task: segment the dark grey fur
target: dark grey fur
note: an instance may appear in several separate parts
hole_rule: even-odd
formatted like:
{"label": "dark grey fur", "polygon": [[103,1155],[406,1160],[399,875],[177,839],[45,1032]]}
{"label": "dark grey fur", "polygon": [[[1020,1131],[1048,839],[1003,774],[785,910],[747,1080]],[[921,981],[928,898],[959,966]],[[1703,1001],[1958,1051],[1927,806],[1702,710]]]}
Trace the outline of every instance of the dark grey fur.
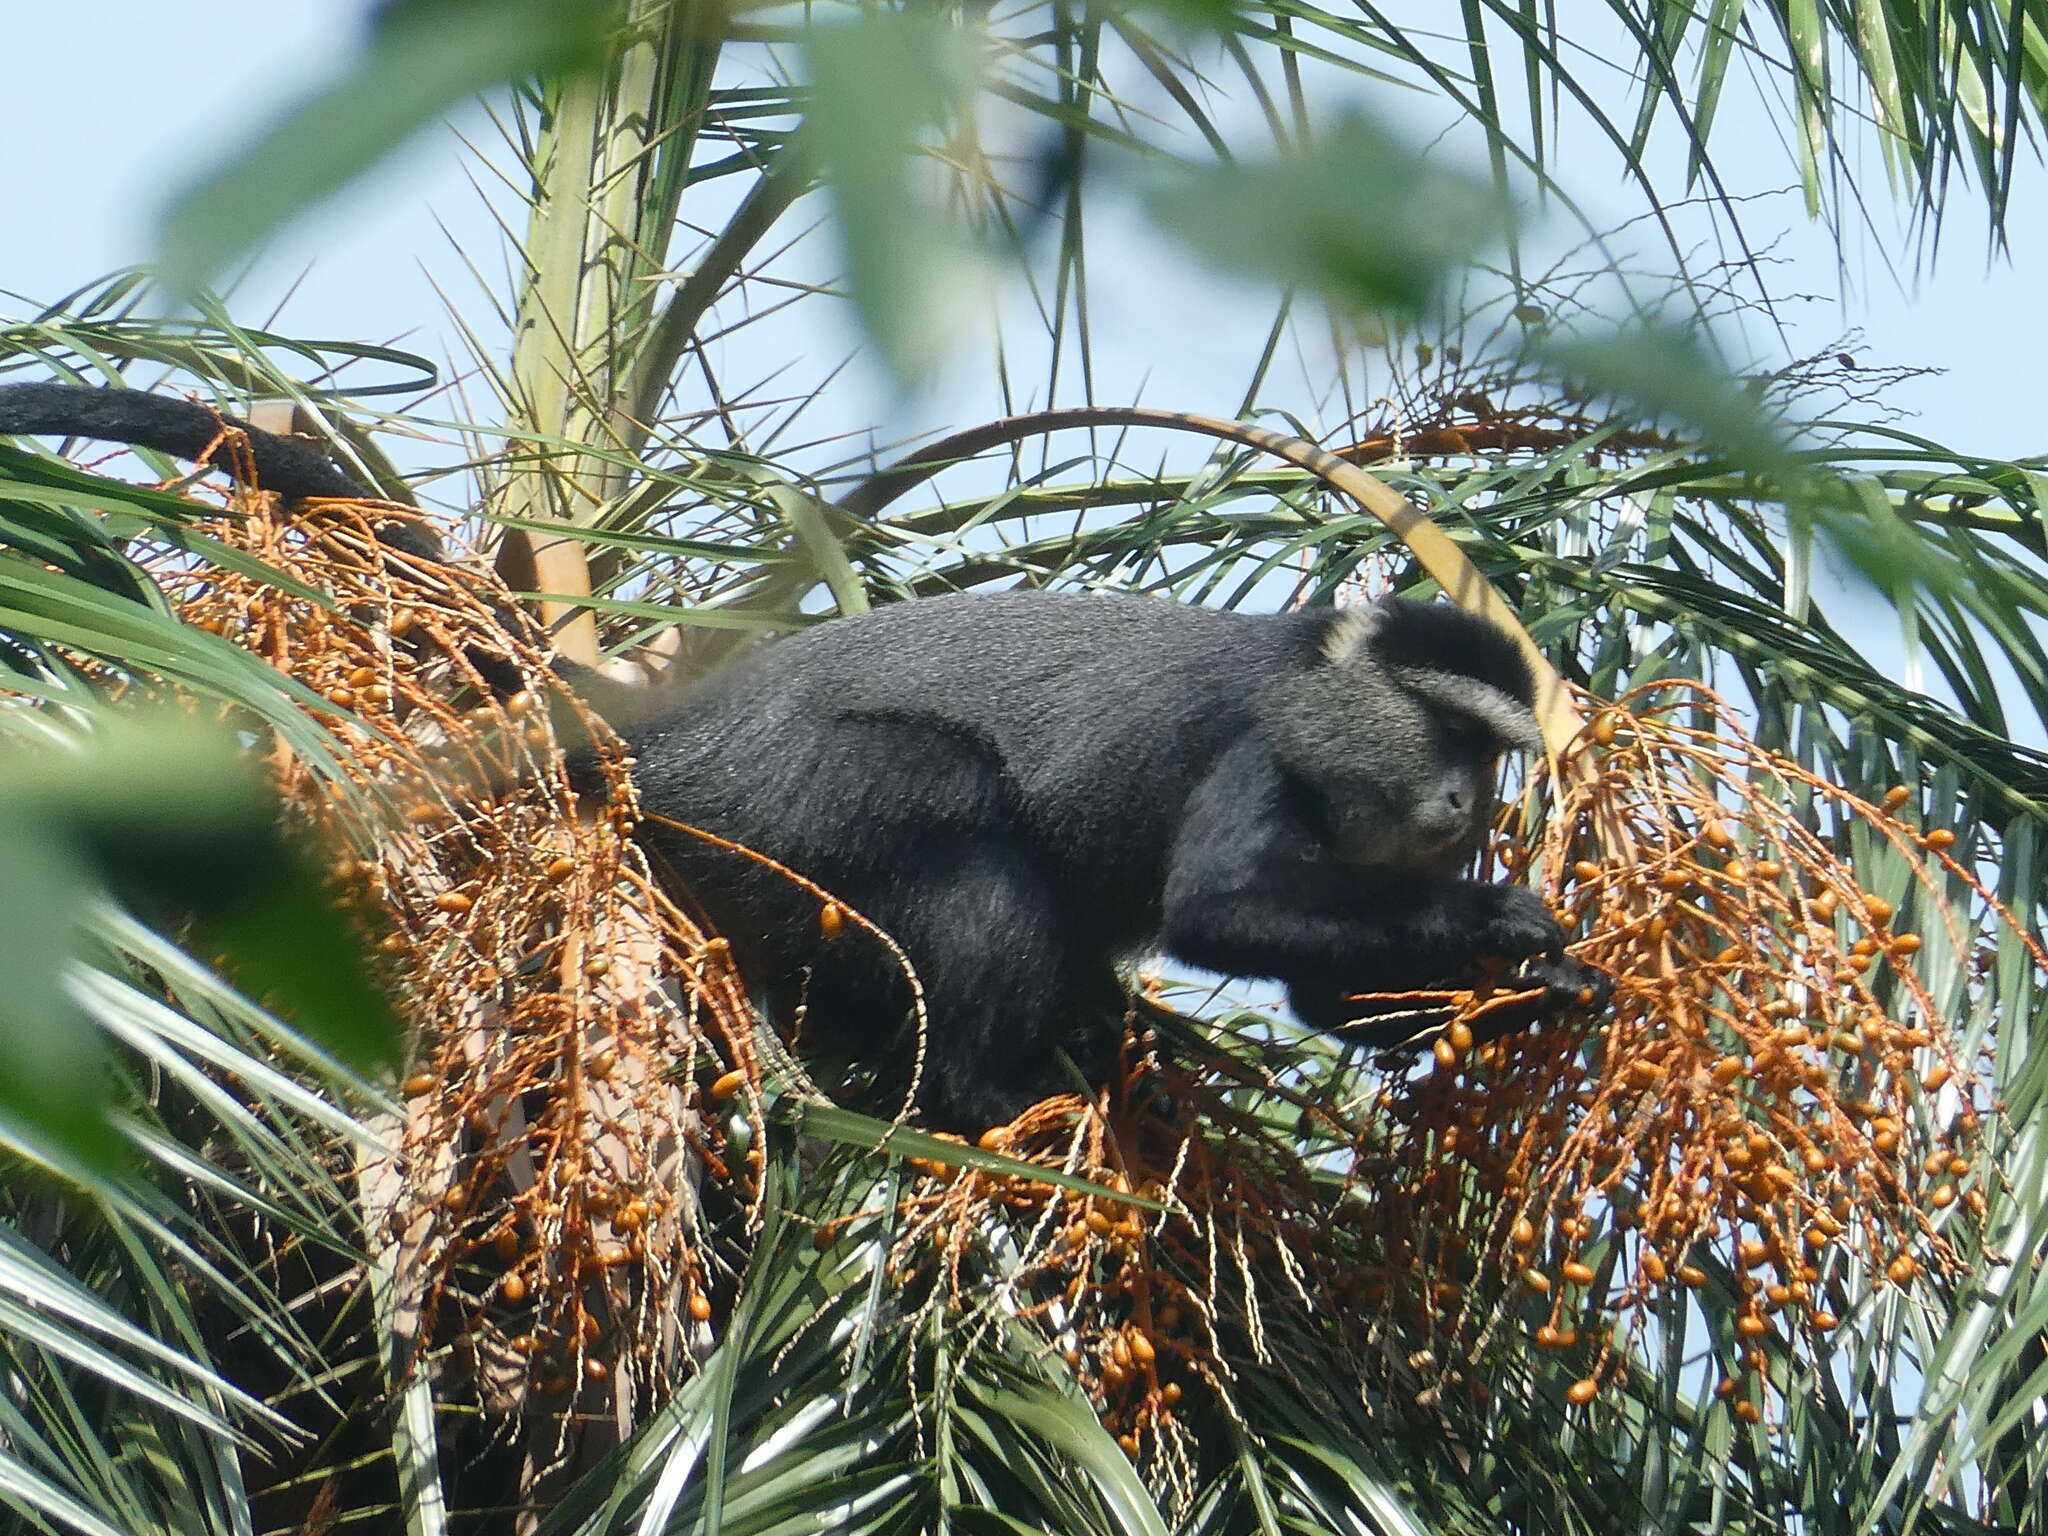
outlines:
{"label": "dark grey fur", "polygon": [[[894,936],[915,965],[930,1017],[924,1106],[944,1124],[986,1126],[1059,1086],[1054,1048],[1078,1040],[1086,1068],[1099,1071],[1123,1002],[1118,960],[1155,948],[1210,971],[1284,981],[1298,1014],[1321,1027],[1345,1023],[1344,994],[1457,979],[1485,956],[1516,960],[1560,951],[1564,935],[1532,891],[1460,879],[1489,822],[1499,752],[1535,740],[1529,672],[1513,642],[1492,626],[1446,606],[1391,601],[1357,614],[1236,615],[1140,598],[1022,593],[923,600],[821,625],[739,661],[631,736],[644,806],[757,850],[805,874]],[[816,900],[760,866],[657,823],[645,836],[727,939],[749,979],[868,1052],[905,1041],[909,995],[896,962],[854,927],[825,937]],[[1579,972],[1560,959],[1556,979],[1575,987]]]}

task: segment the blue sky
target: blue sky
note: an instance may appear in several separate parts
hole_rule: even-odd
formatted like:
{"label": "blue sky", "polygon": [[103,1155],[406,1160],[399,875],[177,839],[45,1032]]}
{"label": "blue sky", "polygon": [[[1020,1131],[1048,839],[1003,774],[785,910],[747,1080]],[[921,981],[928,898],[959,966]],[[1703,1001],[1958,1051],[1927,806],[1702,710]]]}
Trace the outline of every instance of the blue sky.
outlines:
{"label": "blue sky", "polygon": [[[12,59],[50,64],[12,71],[8,153],[0,157],[0,197],[19,217],[0,242],[0,289],[45,303],[116,267],[148,258],[153,221],[165,193],[324,76],[358,43],[361,0],[206,0],[80,0],[69,7],[13,6],[0,31]],[[1784,238],[1778,288],[1821,297],[1794,307],[1797,346],[1821,347],[1852,326],[1868,333],[1868,361],[1947,368],[1946,377],[1911,384],[1891,398],[1918,413],[1917,428],[1960,448],[2015,456],[2048,450],[2038,374],[2048,315],[2037,274],[2048,251],[2048,203],[2036,172],[2015,201],[2012,262],[1988,262],[1978,207],[1959,199],[1935,270],[1906,292],[1884,268],[1878,242],[1854,238],[1839,269],[1826,236],[1801,220],[1796,196],[1778,196],[1752,213],[1752,235]],[[255,322],[290,288],[281,324],[293,334],[404,342],[439,358],[459,351],[435,277],[466,307],[473,295],[453,246],[496,264],[501,243],[454,133],[435,130],[360,186],[288,231],[238,293],[237,314]],[[1216,312],[1216,280],[1155,265],[1144,256],[1142,279],[1108,286],[1096,318],[1108,375],[1126,377],[1153,402],[1208,409],[1235,401],[1248,337],[1262,332],[1263,315],[1240,337],[1224,326],[1185,324],[1190,311]],[[1777,188],[1790,182],[1790,165],[1762,114],[1734,112],[1734,132],[1718,146],[1724,163]],[[1592,208],[1621,218],[1638,211],[1614,183],[1611,161],[1588,157],[1573,190]],[[1871,213],[1887,240],[1897,234],[1896,210],[1878,201]],[[469,131],[489,134],[480,112],[463,119]],[[1873,171],[1865,188],[1881,200],[1885,181]]]}
{"label": "blue sky", "polygon": [[[279,112],[282,104],[322,79],[359,43],[363,7],[359,0],[301,0],[269,5],[234,0],[83,0],[71,6],[17,5],[0,22],[0,42],[15,61],[49,60],[57,68],[17,68],[0,181],[8,208],[26,216],[0,240],[0,290],[47,303],[114,268],[148,259],[157,215],[167,193]],[[267,260],[237,314],[253,322],[303,269],[306,278],[285,313],[289,328],[307,334],[383,340],[442,326],[442,307],[418,262],[445,247],[432,221],[437,214],[481,242],[490,233],[451,134],[434,133],[292,230]],[[90,59],[80,59],[81,38],[94,48]]]}

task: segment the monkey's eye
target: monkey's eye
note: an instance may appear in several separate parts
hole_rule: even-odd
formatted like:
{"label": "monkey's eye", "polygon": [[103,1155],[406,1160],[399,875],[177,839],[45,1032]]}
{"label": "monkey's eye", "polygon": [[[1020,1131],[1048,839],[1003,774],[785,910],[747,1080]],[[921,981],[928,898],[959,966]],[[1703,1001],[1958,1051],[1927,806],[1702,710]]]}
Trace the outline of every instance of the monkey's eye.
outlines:
{"label": "monkey's eye", "polygon": [[1496,755],[1500,746],[1493,733],[1477,720],[1461,716],[1448,716],[1439,722],[1440,744],[1446,756],[1463,761],[1479,761]]}

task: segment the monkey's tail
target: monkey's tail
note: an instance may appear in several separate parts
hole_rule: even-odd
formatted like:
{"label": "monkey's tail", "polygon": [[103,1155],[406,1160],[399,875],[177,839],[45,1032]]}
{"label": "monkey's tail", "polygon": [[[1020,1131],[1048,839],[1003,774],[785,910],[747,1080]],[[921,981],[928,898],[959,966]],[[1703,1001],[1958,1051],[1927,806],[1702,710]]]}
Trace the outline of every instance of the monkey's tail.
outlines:
{"label": "monkey's tail", "polygon": [[259,429],[237,418],[179,398],[132,389],[33,382],[0,386],[0,434],[41,435],[91,439],[153,449],[224,472],[238,482],[295,499],[311,497],[374,499],[374,493],[336,467],[317,448],[301,440]]}

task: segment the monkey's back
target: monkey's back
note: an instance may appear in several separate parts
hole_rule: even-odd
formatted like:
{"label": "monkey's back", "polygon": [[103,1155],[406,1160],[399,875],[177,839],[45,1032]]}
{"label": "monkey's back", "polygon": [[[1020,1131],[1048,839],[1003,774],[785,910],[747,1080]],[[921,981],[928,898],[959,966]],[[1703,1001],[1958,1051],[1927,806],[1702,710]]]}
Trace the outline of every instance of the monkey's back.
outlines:
{"label": "monkey's back", "polygon": [[1218,754],[1251,729],[1261,697],[1315,662],[1330,619],[1325,615],[1237,615],[1145,598],[1025,592],[922,600],[826,623],[769,646],[709,679],[669,714],[632,734],[647,803],[781,859],[820,878],[860,879],[869,864],[880,879],[912,850],[887,846],[886,826],[924,826],[927,840],[948,837],[956,808],[937,802],[950,791],[928,782],[936,761],[958,751],[986,763],[999,782],[1003,805],[1056,873],[1076,914],[1115,948],[1139,944],[1154,932],[1164,867],[1186,798]]}

